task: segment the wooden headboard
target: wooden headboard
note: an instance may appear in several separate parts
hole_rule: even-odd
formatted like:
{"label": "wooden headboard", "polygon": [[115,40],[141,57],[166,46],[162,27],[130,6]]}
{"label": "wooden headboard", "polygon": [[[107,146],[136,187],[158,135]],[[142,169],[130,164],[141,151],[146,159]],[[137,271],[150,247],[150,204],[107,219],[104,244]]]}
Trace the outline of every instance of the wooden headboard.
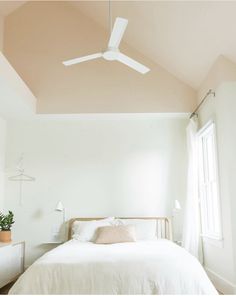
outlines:
{"label": "wooden headboard", "polygon": [[[165,238],[171,240],[172,240],[172,226],[171,219],[167,217],[116,217],[116,219],[141,219],[148,220],[152,219],[157,220],[157,237],[160,238]],[[73,218],[68,221],[68,239],[69,241],[72,237],[72,226],[75,221],[83,221],[100,220],[105,218],[103,217],[96,218],[92,217],[94,218]]]}

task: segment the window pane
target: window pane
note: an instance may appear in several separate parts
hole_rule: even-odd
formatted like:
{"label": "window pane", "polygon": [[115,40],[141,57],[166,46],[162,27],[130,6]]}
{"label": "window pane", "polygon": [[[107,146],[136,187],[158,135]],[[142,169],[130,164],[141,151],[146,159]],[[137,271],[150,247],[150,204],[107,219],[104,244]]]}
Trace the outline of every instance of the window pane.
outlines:
{"label": "window pane", "polygon": [[212,123],[207,126],[198,136],[199,140],[199,190],[201,210],[202,224],[202,230],[203,234],[212,237],[219,237],[221,234],[220,216],[218,190],[217,177],[216,149],[215,142],[215,133],[214,124]]}

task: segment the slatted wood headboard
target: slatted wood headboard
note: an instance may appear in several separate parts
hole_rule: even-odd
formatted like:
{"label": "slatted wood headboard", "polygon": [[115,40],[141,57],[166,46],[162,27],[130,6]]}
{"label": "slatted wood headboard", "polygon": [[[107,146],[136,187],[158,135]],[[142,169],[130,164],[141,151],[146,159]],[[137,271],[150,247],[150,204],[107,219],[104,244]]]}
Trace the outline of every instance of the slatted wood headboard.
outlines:
{"label": "slatted wood headboard", "polygon": [[[165,238],[171,240],[172,240],[172,228],[171,219],[167,217],[115,217],[118,219],[141,219],[148,220],[152,219],[157,220],[157,237],[160,238]],[[68,239],[69,241],[72,237],[72,226],[75,221],[84,221],[99,220],[104,219],[104,217],[100,217],[98,218],[73,218],[69,220],[68,225]]]}

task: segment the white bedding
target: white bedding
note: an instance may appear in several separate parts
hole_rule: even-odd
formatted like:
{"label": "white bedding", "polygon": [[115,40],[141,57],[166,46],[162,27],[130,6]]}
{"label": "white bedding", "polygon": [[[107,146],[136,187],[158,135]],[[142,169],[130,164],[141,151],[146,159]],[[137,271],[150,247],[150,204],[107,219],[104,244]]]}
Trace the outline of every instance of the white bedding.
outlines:
{"label": "white bedding", "polygon": [[182,248],[167,240],[161,240],[154,241],[141,241],[133,243],[124,243],[109,245],[98,245],[87,242],[80,242],[73,240],[66,243],[47,253],[39,259],[30,267],[26,271],[18,280],[10,290],[10,294],[217,294],[217,292],[211,283],[199,262]]}

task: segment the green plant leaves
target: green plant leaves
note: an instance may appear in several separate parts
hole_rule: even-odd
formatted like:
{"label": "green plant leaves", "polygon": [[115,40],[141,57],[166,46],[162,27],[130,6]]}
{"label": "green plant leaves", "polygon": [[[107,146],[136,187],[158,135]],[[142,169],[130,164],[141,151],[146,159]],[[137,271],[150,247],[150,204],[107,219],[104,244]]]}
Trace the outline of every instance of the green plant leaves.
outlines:
{"label": "green plant leaves", "polygon": [[12,211],[8,211],[8,214],[4,215],[4,214],[0,212],[0,230],[3,231],[10,231],[12,226],[12,224],[16,223],[15,222],[14,219],[14,215]]}

